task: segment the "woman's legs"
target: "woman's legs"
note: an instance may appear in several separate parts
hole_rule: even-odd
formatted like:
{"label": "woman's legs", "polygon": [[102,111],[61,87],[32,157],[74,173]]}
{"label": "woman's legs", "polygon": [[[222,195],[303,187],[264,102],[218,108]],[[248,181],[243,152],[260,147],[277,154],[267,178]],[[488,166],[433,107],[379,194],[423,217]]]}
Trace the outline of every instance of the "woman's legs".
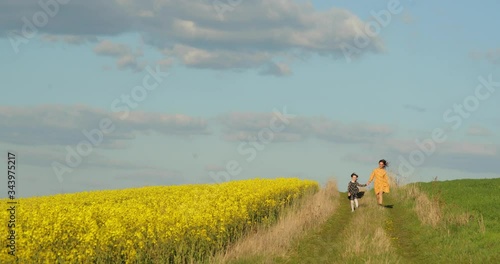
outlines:
{"label": "woman's legs", "polygon": [[380,192],[376,194],[377,198],[377,201],[379,205],[382,205],[383,201],[383,192]]}

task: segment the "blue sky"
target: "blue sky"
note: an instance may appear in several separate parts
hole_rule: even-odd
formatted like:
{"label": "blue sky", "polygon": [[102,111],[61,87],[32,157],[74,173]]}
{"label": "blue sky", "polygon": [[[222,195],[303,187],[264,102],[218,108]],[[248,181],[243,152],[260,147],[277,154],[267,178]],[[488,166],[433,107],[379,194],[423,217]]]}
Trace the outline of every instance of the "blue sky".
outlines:
{"label": "blue sky", "polygon": [[[330,178],[336,178],[342,190],[352,172],[357,172],[364,183],[380,158],[389,159],[391,171],[403,181],[428,181],[432,179],[483,178],[499,177],[500,111],[498,91],[500,87],[500,36],[495,34],[499,20],[495,13],[500,6],[496,1],[471,2],[441,1],[433,3],[421,1],[239,1],[85,1],[49,1],[48,10],[30,0],[0,2],[0,65],[2,94],[0,103],[0,149],[16,151],[18,158],[18,195],[27,196],[156,185],[217,182],[258,177],[300,177],[324,182]],[[371,23],[381,30],[365,38],[369,44],[363,47],[356,41],[367,34],[367,24]],[[102,142],[92,143],[83,131],[102,133]],[[108,120],[116,129],[105,134],[99,125],[102,120]],[[445,139],[439,143],[432,139],[432,132],[442,128]],[[122,100],[136,91],[140,99],[127,106]],[[427,154],[415,144],[415,140],[434,145]],[[293,115],[284,122],[276,115],[275,110]],[[81,160],[73,163],[67,158],[72,149]],[[380,22],[373,14],[391,14],[390,19]],[[345,47],[359,48],[354,56],[346,56]],[[32,23],[35,33],[28,32],[23,17]],[[153,90],[142,88],[145,77],[149,85],[159,85]],[[156,80],[150,71],[163,72]],[[458,112],[458,104],[465,105],[462,115]],[[124,118],[123,108],[131,112]]]}

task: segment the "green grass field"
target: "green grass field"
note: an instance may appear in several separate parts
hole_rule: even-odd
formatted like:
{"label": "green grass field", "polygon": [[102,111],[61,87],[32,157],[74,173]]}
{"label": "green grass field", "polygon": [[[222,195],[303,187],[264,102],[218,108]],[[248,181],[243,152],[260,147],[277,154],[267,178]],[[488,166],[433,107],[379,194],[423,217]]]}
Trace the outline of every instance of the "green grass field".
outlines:
{"label": "green grass field", "polygon": [[418,184],[419,188],[429,195],[431,199],[437,201],[442,209],[442,220],[435,228],[419,225],[419,229],[416,230],[414,240],[419,243],[420,255],[437,262],[464,263],[500,263],[500,179],[466,180],[423,183]]}
{"label": "green grass field", "polygon": [[349,210],[349,202],[343,193],[335,200],[340,205],[335,212],[318,230],[306,232],[300,239],[293,241],[292,246],[286,256],[267,256],[263,255],[241,256],[240,260],[232,263],[500,263],[500,179],[491,179],[465,180],[419,183],[392,189],[384,198],[384,204],[392,206],[384,207],[377,206],[373,191],[369,191],[360,201],[360,208],[353,213]]}

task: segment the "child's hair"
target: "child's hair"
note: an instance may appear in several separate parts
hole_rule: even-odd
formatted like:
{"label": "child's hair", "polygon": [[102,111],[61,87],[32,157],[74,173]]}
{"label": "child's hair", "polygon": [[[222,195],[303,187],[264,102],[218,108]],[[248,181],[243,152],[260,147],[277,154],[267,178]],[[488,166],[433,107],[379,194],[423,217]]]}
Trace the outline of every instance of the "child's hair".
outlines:
{"label": "child's hair", "polygon": [[358,177],[359,176],[355,173],[352,173],[351,176],[351,178],[354,176]]}
{"label": "child's hair", "polygon": [[384,165],[384,167],[388,167],[389,166],[389,162],[388,162],[384,159],[382,159],[378,162],[380,163],[381,161]]}

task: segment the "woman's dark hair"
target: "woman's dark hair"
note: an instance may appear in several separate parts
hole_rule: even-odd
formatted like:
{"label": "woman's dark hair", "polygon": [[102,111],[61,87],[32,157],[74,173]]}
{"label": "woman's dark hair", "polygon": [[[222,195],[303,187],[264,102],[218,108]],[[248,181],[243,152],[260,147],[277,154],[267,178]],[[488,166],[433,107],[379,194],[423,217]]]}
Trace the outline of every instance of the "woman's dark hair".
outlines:
{"label": "woman's dark hair", "polygon": [[359,177],[356,173],[352,173],[351,175],[351,179],[353,176]]}
{"label": "woman's dark hair", "polygon": [[388,162],[384,159],[382,159],[378,162],[380,163],[381,161],[384,165],[384,167],[388,167],[389,166],[389,162]]}

